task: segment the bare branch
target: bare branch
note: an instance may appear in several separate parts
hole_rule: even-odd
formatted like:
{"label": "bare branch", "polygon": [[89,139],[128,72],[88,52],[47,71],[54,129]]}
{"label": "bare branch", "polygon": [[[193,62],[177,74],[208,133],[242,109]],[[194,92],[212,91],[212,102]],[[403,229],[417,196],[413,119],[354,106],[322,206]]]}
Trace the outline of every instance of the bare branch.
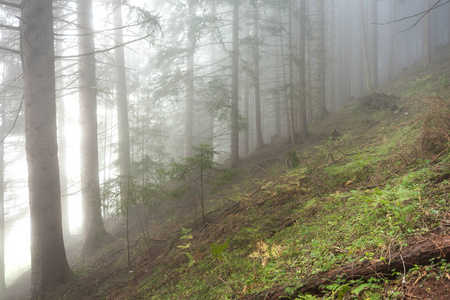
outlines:
{"label": "bare branch", "polygon": [[443,5],[450,3],[450,0],[439,5],[438,4],[442,1],[440,0],[430,8],[422,13],[422,16],[412,25],[406,29],[399,32],[400,33],[404,32],[412,28],[418,24],[430,11],[435,9]]}
{"label": "bare branch", "polygon": [[55,56],[55,58],[62,59],[70,58],[74,58],[91,55],[99,53],[102,53],[110,51],[127,45],[135,42],[143,40],[149,37],[153,36],[153,34],[148,34],[148,35],[125,43],[116,45],[112,47],[95,51],[90,53],[84,53],[76,55],[62,56]]}
{"label": "bare branch", "polygon": [[399,33],[404,32],[412,28],[417,25],[424,16],[429,13],[433,10],[438,8],[442,6],[450,3],[450,0],[447,1],[443,3],[440,2],[443,0],[438,0],[433,6],[426,10],[421,12],[414,15],[409,16],[399,19],[383,23],[371,23],[374,25],[388,25],[394,23],[400,22],[407,19],[413,18],[419,16],[421,16],[414,24],[406,29],[399,32]]}
{"label": "bare branch", "polygon": [[22,9],[22,4],[15,3],[6,1],[2,1],[0,0],[0,5],[3,5],[19,9]]}
{"label": "bare branch", "polygon": [[19,27],[15,26],[14,26],[3,24],[0,23],[0,28],[4,28],[6,29],[19,31],[20,29]]}
{"label": "bare branch", "polygon": [[0,50],[16,54],[20,54],[20,51],[18,50],[5,47],[0,46]]}
{"label": "bare branch", "polygon": [[[18,108],[17,113],[16,115],[13,123],[10,129],[6,134],[5,136],[1,138],[0,143],[2,143],[9,135],[13,130],[14,129],[20,114],[20,111],[21,113],[24,98],[22,96],[22,99],[20,103],[19,110]],[[4,124],[1,125],[4,126]]]}

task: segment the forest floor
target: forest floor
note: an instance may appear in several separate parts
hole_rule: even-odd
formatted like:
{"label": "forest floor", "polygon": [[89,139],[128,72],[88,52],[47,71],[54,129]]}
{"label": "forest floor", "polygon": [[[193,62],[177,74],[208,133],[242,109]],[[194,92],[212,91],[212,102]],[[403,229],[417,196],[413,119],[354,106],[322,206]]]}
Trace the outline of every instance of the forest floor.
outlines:
{"label": "forest floor", "polygon": [[[450,51],[448,47],[441,50],[427,69],[417,66],[408,69],[400,79],[350,103],[338,112],[310,125],[310,137],[302,145],[290,146],[284,138],[276,139],[262,149],[243,159],[240,167],[233,171],[225,168],[212,174],[206,188],[206,213],[204,223],[198,211],[194,215],[193,200],[198,194],[195,182],[180,183],[161,199],[149,199],[147,206],[139,205],[130,212],[129,244],[127,242],[124,221],[110,221],[111,238],[99,242],[99,251],[88,258],[79,258],[77,252],[69,249],[72,272],[70,280],[50,295],[49,299],[276,299],[450,299],[450,183]],[[27,293],[16,289],[15,294],[6,299],[25,299]],[[289,158],[293,150],[299,159],[298,165]]]}

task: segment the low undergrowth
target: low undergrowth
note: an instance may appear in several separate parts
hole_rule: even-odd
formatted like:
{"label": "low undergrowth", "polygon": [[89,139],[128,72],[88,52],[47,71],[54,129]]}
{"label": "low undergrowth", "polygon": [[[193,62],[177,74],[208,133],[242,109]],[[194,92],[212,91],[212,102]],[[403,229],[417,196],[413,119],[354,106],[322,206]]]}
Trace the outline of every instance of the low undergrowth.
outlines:
{"label": "low undergrowth", "polygon": [[[132,241],[132,259],[135,263],[131,272],[125,264],[107,263],[100,266],[108,269],[114,281],[105,278],[93,281],[93,277],[99,274],[93,270],[79,271],[69,284],[73,286],[96,282],[96,293],[90,299],[235,299],[277,286],[286,286],[285,293],[293,296],[296,290],[309,276],[363,260],[380,260],[388,263],[401,250],[430,236],[448,234],[450,219],[448,208],[450,204],[450,102],[439,89],[446,85],[445,74],[427,76],[421,73],[419,80],[406,79],[414,88],[414,97],[405,91],[391,98],[397,102],[386,109],[363,106],[364,102],[345,108],[342,112],[312,127],[310,143],[291,148],[286,153],[295,152],[298,157],[298,168],[286,169],[286,154],[278,154],[285,146],[268,145],[265,149],[244,160],[244,166],[238,171],[228,171],[209,189],[213,192],[205,196],[206,213],[205,222],[177,223],[174,218],[170,224],[175,230],[169,231],[160,224],[155,225],[144,241],[137,232]],[[339,278],[322,288],[323,295],[299,295],[297,299],[403,299],[410,296],[425,298],[430,296],[419,286],[427,284],[445,291],[450,285],[450,264],[443,258],[432,261],[428,266],[416,266],[409,271],[393,270],[391,276],[376,276],[347,281]],[[110,246],[110,253],[103,254],[104,259],[125,262],[125,252]],[[53,299],[79,299],[80,294],[57,291]],[[337,129],[341,135],[337,138],[331,138],[328,133]],[[163,240],[159,238],[162,232],[168,232]]]}

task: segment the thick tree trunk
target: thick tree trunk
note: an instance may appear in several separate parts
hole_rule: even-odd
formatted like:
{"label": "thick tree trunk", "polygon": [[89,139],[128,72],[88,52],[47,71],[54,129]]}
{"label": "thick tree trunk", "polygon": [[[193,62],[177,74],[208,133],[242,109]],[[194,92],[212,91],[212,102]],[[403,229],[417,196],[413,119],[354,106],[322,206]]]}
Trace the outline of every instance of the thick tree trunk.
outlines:
{"label": "thick tree trunk", "polygon": [[232,90],[231,113],[231,148],[230,167],[233,168],[237,167],[241,162],[239,156],[239,4],[240,0],[234,0],[233,5],[233,30],[232,53]]}
{"label": "thick tree trunk", "polygon": [[254,5],[254,39],[255,44],[254,45],[254,62],[255,72],[254,76],[255,92],[255,110],[256,132],[256,137],[257,145],[256,147],[258,150],[263,148],[264,146],[261,121],[261,104],[260,81],[260,76],[259,53],[259,9],[258,0],[255,0]]}
{"label": "thick tree trunk", "polygon": [[[116,87],[117,107],[118,129],[118,136],[119,142],[118,155],[120,174],[120,194],[123,209],[128,206],[129,188],[129,182],[131,174],[130,149],[130,143],[129,139],[130,133],[129,129],[128,106],[128,100],[125,57],[124,51],[124,47],[115,48],[116,72]],[[120,1],[114,12],[114,21],[116,29],[115,36],[116,41],[119,45],[123,43],[123,30],[122,11]]]}
{"label": "thick tree trunk", "polygon": [[77,13],[79,40],[79,53],[82,55],[79,59],[79,96],[80,106],[81,140],[80,144],[81,154],[81,179],[82,201],[84,242],[83,247],[83,251],[86,256],[91,251],[98,245],[98,241],[102,239],[106,233],[104,227],[101,212],[101,204],[99,182],[98,149],[97,131],[97,102],[96,98],[97,90],[95,72],[95,49],[92,10],[92,0],[77,0]]}
{"label": "thick tree trunk", "polygon": [[30,212],[31,220],[31,299],[43,299],[50,288],[64,282],[69,272],[64,246],[62,229],[60,186],[57,141],[56,114],[53,17],[52,0],[29,0],[24,3],[21,18],[21,54],[23,73],[23,95],[25,110],[25,132],[28,169]]}
{"label": "thick tree trunk", "polygon": [[330,284],[337,279],[351,280],[361,278],[368,278],[374,276],[383,276],[388,277],[392,275],[394,269],[398,272],[406,272],[416,265],[429,265],[432,258],[444,258],[450,256],[450,236],[444,236],[434,240],[427,240],[417,244],[402,251],[389,261],[376,259],[360,261],[336,268],[332,270],[309,277],[296,292],[295,295],[287,295],[285,292],[286,286],[278,287],[243,298],[247,300],[262,299],[294,299],[300,294],[308,293],[313,294],[320,294],[322,286]]}

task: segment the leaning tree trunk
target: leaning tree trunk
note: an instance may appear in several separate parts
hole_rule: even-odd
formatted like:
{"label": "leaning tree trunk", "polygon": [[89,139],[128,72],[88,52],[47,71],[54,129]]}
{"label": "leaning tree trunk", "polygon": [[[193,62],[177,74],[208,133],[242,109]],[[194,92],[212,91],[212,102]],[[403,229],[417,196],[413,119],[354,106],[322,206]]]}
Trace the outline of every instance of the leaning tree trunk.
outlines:
{"label": "leaning tree trunk", "polygon": [[23,96],[25,108],[25,124],[26,152],[28,167],[29,193],[31,225],[31,299],[43,299],[50,289],[64,282],[68,276],[69,270],[64,247],[61,214],[60,190],[56,119],[55,81],[53,15],[51,0],[31,0],[23,2],[21,19],[21,54],[23,74]]}
{"label": "leaning tree trunk", "polygon": [[97,245],[99,240],[104,237],[105,231],[101,213],[101,205],[99,181],[98,152],[97,129],[97,103],[96,96],[97,92],[95,72],[95,50],[92,11],[92,0],[77,0],[77,13],[79,40],[79,52],[81,56],[79,58],[79,90],[80,112],[81,134],[82,136],[80,144],[81,154],[81,181],[83,220],[83,230],[85,239],[83,246],[83,251],[85,255],[92,251]]}

